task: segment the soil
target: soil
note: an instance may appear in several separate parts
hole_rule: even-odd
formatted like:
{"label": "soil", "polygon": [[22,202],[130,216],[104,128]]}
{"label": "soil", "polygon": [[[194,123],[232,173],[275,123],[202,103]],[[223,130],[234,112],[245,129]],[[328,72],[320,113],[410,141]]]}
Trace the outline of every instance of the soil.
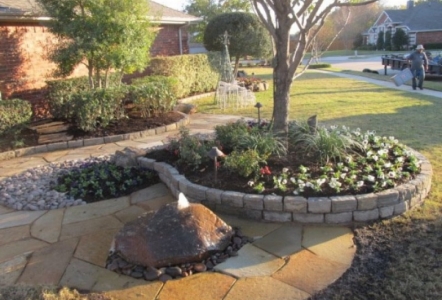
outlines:
{"label": "soil", "polygon": [[[250,179],[240,176],[238,173],[232,172],[224,168],[217,168],[215,180],[215,168],[213,163],[201,166],[197,169],[193,169],[186,165],[180,164],[177,156],[167,149],[158,150],[150,152],[146,156],[161,162],[165,162],[173,166],[191,182],[203,186],[223,190],[236,191],[249,194],[257,194],[258,192],[249,184]],[[301,165],[308,168],[312,178],[319,178],[322,173],[320,169],[321,165],[314,164],[312,159],[307,157],[300,157],[298,153],[292,153],[283,158],[272,157],[266,160],[267,164],[271,173],[261,175],[259,181],[264,183],[265,189],[261,194],[265,195],[274,194],[284,196],[293,196],[293,189],[288,183],[286,192],[274,187],[273,178],[281,175],[283,168],[287,168],[291,174],[298,174]],[[374,192],[374,187],[367,184],[356,191],[347,188],[343,185],[342,190],[338,193],[327,185],[323,185],[321,191],[315,191],[312,189],[305,188],[301,195],[305,197],[325,197],[341,195],[364,194]],[[406,179],[396,180],[396,184],[401,184],[407,181]],[[384,189],[390,188],[387,185]],[[416,174],[412,174],[413,179]]]}
{"label": "soil", "polygon": [[[137,132],[171,124],[177,122],[183,118],[183,115],[177,112],[169,112],[167,113],[147,118],[143,118],[132,115],[128,118],[113,121],[107,126],[103,128],[99,127],[96,131],[90,132],[86,132],[79,129],[73,124],[68,128],[67,134],[72,135],[74,140],[108,136]],[[27,128],[16,134],[11,134],[0,137],[0,152],[10,151],[11,150],[34,146],[39,146],[38,142],[39,134],[34,130]],[[41,120],[30,124],[29,127],[37,123],[41,123],[43,121]],[[10,141],[16,141],[15,143]]]}

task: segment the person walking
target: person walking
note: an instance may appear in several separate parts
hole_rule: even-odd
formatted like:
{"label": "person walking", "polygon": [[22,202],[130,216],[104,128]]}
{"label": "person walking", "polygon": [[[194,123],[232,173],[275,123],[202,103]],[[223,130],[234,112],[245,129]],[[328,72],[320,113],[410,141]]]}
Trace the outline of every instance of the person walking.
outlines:
{"label": "person walking", "polygon": [[423,82],[425,77],[425,73],[428,69],[428,59],[424,51],[423,45],[417,45],[415,52],[411,53],[408,57],[408,63],[410,67],[411,71],[413,75],[412,82],[412,87],[415,91],[417,86],[423,91]]}

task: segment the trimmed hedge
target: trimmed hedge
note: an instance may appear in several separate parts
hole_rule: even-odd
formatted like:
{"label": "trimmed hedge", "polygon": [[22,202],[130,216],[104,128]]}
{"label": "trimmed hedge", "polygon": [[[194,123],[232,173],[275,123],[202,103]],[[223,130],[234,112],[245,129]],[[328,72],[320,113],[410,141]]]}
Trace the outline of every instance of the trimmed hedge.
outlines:
{"label": "trimmed hedge", "polygon": [[312,64],[308,66],[308,69],[315,69],[330,68],[331,66],[331,64],[325,63],[320,63],[318,64]]}
{"label": "trimmed hedge", "polygon": [[75,106],[75,111],[73,117],[78,127],[85,131],[92,131],[99,127],[105,127],[113,120],[121,118],[125,116],[124,111],[124,99],[127,93],[127,89],[124,87],[115,87],[115,88],[88,90],[71,94],[71,103]]}
{"label": "trimmed hedge", "polygon": [[[69,79],[53,80],[47,81],[49,106],[49,110],[53,117],[60,119],[71,121],[74,121],[74,117],[76,109],[72,100],[72,95],[81,92],[85,91],[90,89],[89,80],[87,76],[73,78]],[[109,77],[109,87],[120,86],[120,76],[117,74],[111,74]]]}
{"label": "trimmed hedge", "polygon": [[175,77],[178,81],[176,92],[176,96],[180,98],[199,93],[212,91],[216,88],[219,78],[221,63],[221,52],[212,52],[207,54],[183,55],[179,56],[157,57],[152,59],[149,68],[152,75],[162,75],[168,77]]}
{"label": "trimmed hedge", "polygon": [[27,101],[19,99],[12,99],[10,100],[0,100],[0,134],[6,133],[8,131],[12,129],[20,129],[30,122],[32,117],[32,108],[31,104]]}
{"label": "trimmed hedge", "polygon": [[151,115],[171,111],[176,104],[178,89],[178,79],[173,77],[157,76],[149,76],[141,78],[132,81],[132,85],[130,87],[129,98],[141,111],[141,115],[144,117],[150,117]]}

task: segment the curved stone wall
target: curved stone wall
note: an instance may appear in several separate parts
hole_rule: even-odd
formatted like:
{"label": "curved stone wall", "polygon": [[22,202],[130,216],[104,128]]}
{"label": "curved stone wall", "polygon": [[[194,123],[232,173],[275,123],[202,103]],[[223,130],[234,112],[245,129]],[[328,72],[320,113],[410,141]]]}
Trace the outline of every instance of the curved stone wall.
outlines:
{"label": "curved stone wall", "polygon": [[176,198],[181,191],[190,201],[204,204],[215,212],[227,213],[257,220],[278,222],[345,224],[374,221],[388,218],[402,214],[414,207],[423,203],[430,190],[432,175],[432,168],[430,162],[421,154],[413,150],[414,154],[421,162],[421,172],[415,179],[391,189],[376,193],[327,197],[315,197],[307,198],[299,196],[287,196],[248,194],[239,192],[219,190],[195,184],[189,181],[174,168],[168,164],[143,157],[138,158],[139,164],[145,167],[154,169],[159,172],[161,180],[166,184]]}

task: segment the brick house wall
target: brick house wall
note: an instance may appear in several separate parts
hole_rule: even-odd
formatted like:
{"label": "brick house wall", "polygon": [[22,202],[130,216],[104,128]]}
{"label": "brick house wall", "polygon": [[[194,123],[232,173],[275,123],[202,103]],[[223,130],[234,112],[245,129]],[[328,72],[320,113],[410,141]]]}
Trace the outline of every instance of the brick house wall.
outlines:
{"label": "brick house wall", "polygon": [[420,32],[416,33],[416,44],[422,44],[424,45],[428,43],[442,43],[442,31],[438,31],[436,32]]}
{"label": "brick house wall", "polygon": [[[47,116],[47,111],[45,81],[54,79],[51,75],[55,68],[55,64],[51,63],[46,57],[49,48],[56,40],[46,27],[40,24],[24,23],[4,23],[0,25],[0,90],[3,99],[21,98],[30,101],[33,106],[35,114],[39,116]],[[167,56],[180,54],[179,37],[179,25],[162,25],[151,49],[151,56],[163,55]],[[188,53],[187,33],[185,29],[181,29],[182,47],[183,53]],[[80,65],[71,76],[72,77],[87,75],[87,70],[84,65]]]}

